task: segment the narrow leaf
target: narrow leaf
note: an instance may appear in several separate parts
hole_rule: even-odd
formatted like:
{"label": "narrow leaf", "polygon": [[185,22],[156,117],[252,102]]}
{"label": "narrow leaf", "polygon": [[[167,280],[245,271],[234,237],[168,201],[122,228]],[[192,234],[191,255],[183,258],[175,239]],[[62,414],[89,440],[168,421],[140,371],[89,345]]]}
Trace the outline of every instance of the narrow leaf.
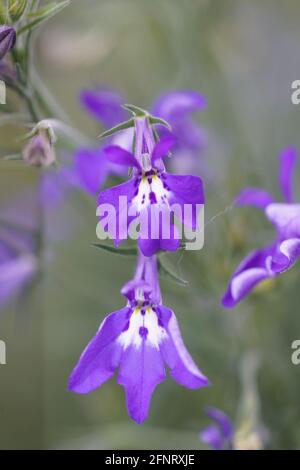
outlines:
{"label": "narrow leaf", "polygon": [[129,104],[124,104],[122,107],[127,110],[134,114],[136,116],[148,116],[149,114],[147,111],[137,106]]}
{"label": "narrow leaf", "polygon": [[28,14],[28,18],[33,20],[26,24],[17,31],[17,36],[29,30],[32,30],[38,26],[43,22],[48,20],[61,11],[70,4],[70,0],[66,0],[60,3],[53,3],[41,9],[36,12]]}
{"label": "narrow leaf", "polygon": [[100,243],[96,243],[98,244],[93,244],[94,247],[99,248],[112,253],[120,255],[127,256],[137,255],[137,250],[135,247],[129,248],[123,248],[119,249],[112,246]]}
{"label": "narrow leaf", "polygon": [[102,139],[103,138],[108,137],[116,133],[129,128],[134,127],[134,119],[130,119],[130,120],[124,122],[108,130],[107,130],[98,136],[98,138]]}
{"label": "narrow leaf", "polygon": [[149,117],[149,121],[151,125],[161,125],[168,128],[171,132],[172,128],[171,126],[168,122],[161,118],[155,117],[151,115]]}
{"label": "narrow leaf", "polygon": [[188,283],[189,282],[181,278],[176,274],[171,271],[162,261],[162,257],[158,257],[158,266],[159,272],[163,275],[167,277],[176,283],[185,287]]}

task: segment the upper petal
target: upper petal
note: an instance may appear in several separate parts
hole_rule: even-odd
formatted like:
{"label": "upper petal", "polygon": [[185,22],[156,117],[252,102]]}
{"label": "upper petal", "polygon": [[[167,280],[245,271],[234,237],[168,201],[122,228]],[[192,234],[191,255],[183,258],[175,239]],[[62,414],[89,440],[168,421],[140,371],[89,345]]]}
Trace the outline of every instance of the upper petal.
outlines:
{"label": "upper petal", "polygon": [[279,182],[281,189],[283,195],[287,202],[292,202],[293,198],[293,187],[292,183],[293,176],[298,158],[297,157],[297,151],[295,147],[288,147],[281,152],[279,156],[280,160]]}
{"label": "upper petal", "polygon": [[227,308],[232,308],[248,294],[260,282],[273,275],[270,266],[271,260],[275,249],[273,245],[262,249],[253,251],[238,267],[230,279],[227,290],[222,299],[223,306]]}
{"label": "upper petal", "polygon": [[274,203],[269,205],[266,209],[266,214],[269,220],[276,225],[281,237],[284,238],[289,238],[300,237],[300,204]]}
{"label": "upper petal", "polygon": [[272,196],[266,191],[262,189],[252,187],[248,187],[243,190],[237,197],[235,202],[237,206],[251,205],[263,209],[274,201]]}
{"label": "upper petal", "polygon": [[198,92],[187,90],[178,90],[164,94],[159,97],[154,105],[152,110],[153,114],[168,120],[177,119],[181,118],[188,113],[189,113],[206,108],[206,98]]}
{"label": "upper petal", "polygon": [[138,169],[140,169],[140,165],[135,157],[132,153],[117,145],[112,145],[105,148],[104,147],[104,151],[109,161],[115,164],[121,165],[129,167],[134,167]]}
{"label": "upper petal", "polygon": [[161,306],[158,309],[160,314],[160,318],[168,334],[168,338],[164,341],[162,343],[160,347],[162,354],[164,360],[170,369],[170,375],[180,384],[188,388],[197,389],[210,384],[208,380],[199,369],[188,352],[183,342],[177,320],[173,312],[165,307]]}
{"label": "upper petal", "polygon": [[152,153],[151,160],[152,166],[159,159],[161,159],[168,155],[168,154],[175,144],[176,142],[176,137],[169,133],[165,135],[161,138],[159,142],[157,142],[154,148]]}
{"label": "upper petal", "polygon": [[92,116],[99,120],[103,124],[105,128],[110,128],[126,119],[127,112],[122,107],[124,100],[118,92],[108,89],[102,87],[94,90],[83,90],[80,95],[80,102]]}
{"label": "upper petal", "polygon": [[118,367],[121,355],[121,346],[115,341],[127,325],[130,309],[127,307],[108,315],[102,323],[96,335],[90,342],[83,352],[79,360],[70,377],[68,386],[69,390],[78,393],[88,393],[102,385],[106,381],[114,374],[114,370]]}

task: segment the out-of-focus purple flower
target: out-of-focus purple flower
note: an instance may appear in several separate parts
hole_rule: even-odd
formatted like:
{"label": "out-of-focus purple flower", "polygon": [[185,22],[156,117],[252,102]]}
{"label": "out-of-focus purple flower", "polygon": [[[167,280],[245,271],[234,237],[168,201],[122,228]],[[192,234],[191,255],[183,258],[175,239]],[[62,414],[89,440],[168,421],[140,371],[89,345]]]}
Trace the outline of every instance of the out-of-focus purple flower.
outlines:
{"label": "out-of-focus purple flower", "polygon": [[84,190],[91,194],[98,194],[108,174],[108,165],[105,153],[102,148],[94,149],[84,148],[80,148],[75,152],[74,161],[74,165],[75,171],[78,176],[80,180],[81,185]]}
{"label": "out-of-focus purple flower", "polygon": [[[163,118],[170,123],[173,132],[177,139],[175,151],[175,156],[182,159],[182,166],[186,159],[190,160],[190,157],[194,158],[198,157],[200,152],[207,146],[207,137],[204,131],[192,118],[192,113],[206,109],[206,98],[197,92],[188,90],[176,90],[160,96],[155,103],[151,111],[153,115]],[[165,131],[163,126],[160,131],[162,136]]]}
{"label": "out-of-focus purple flower", "polygon": [[106,129],[113,127],[120,122],[126,120],[127,112],[121,107],[125,102],[122,96],[118,93],[108,88],[100,87],[94,90],[83,90],[80,94],[80,102],[89,113],[95,118],[101,122]]}
{"label": "out-of-focus purple flower", "polygon": [[[124,176],[124,171],[118,166],[108,162],[103,151],[103,147],[97,148],[79,148],[75,154],[74,169],[81,187],[91,195],[97,195],[106,179],[109,174],[115,174],[119,176]],[[127,119],[128,113],[121,107],[125,102],[120,94],[108,88],[100,87],[94,90],[83,90],[80,95],[80,101],[86,110],[103,125],[106,130],[113,127],[118,123]],[[115,145],[119,145],[127,150],[131,150],[133,141],[133,131],[130,129],[119,133],[110,138],[109,142]]]}
{"label": "out-of-focus purple flower", "polygon": [[[204,202],[204,192],[202,180],[198,177],[189,175],[182,176],[169,174],[165,170],[163,159],[174,146],[175,140],[172,134],[166,135],[156,144],[149,120],[145,118],[136,118],[136,156],[118,146],[110,146],[105,149],[108,159],[113,163],[134,168],[133,178],[122,184],[105,190],[100,193],[98,201],[100,207],[109,204],[114,207],[116,214],[116,234],[112,234],[117,246],[122,238],[126,238],[130,223],[138,217],[143,226],[147,226],[147,230],[141,231],[138,242],[141,250],[145,256],[151,256],[160,250],[175,251],[180,247],[180,238],[176,226],[172,220],[171,209],[175,207],[181,211],[175,213],[181,220],[182,224],[190,227],[195,230],[197,223],[197,210]],[[127,204],[121,207],[121,198],[126,198]],[[104,229],[110,231],[105,218]],[[126,227],[126,233],[124,237],[124,227]],[[185,210],[189,206],[190,210]]]}
{"label": "out-of-focus purple flower", "polygon": [[0,310],[5,306],[10,299],[14,296],[20,295],[32,279],[37,270],[38,263],[36,257],[30,253],[22,254],[12,253],[8,246],[0,241],[0,250],[1,254],[0,267]]}
{"label": "out-of-focus purple flower", "polygon": [[1,25],[0,28],[0,60],[2,60],[7,53],[14,47],[16,40],[16,33],[15,29],[11,26],[7,25]]}
{"label": "out-of-focus purple flower", "polygon": [[233,307],[247,295],[250,293],[257,284],[269,278],[275,277],[291,268],[293,266],[300,255],[300,204],[294,203],[293,192],[292,179],[297,159],[297,153],[295,148],[290,147],[283,150],[280,155],[280,163],[279,182],[285,202],[276,202],[274,198],[265,190],[254,188],[248,188],[241,192],[237,199],[237,204],[241,206],[246,205],[251,205],[262,209],[269,221],[273,223],[276,229],[276,238],[272,243],[261,249],[254,250],[240,265],[234,273],[229,282],[228,288],[222,300],[223,305],[228,308]]}
{"label": "out-of-focus purple flower", "polygon": [[53,143],[49,137],[47,131],[40,130],[37,134],[33,136],[23,149],[23,158],[26,164],[30,166],[41,167],[47,167],[51,165],[56,162],[56,157],[54,148]]}
{"label": "out-of-focus purple flower", "polygon": [[36,255],[37,243],[36,231],[37,229],[37,222],[36,218],[37,212],[37,206],[34,199],[35,194],[31,193],[23,193],[14,200],[7,206],[1,206],[0,227],[0,311],[4,308],[11,299],[21,294],[25,290],[36,274],[38,270],[38,260]]}
{"label": "out-of-focus purple flower", "polygon": [[103,321],[98,332],[85,349],[69,380],[69,390],[78,393],[85,394],[96,389],[113,376],[116,369],[119,370],[117,382],[125,388],[128,413],[137,423],[142,423],[147,417],[152,394],[159,383],[166,378],[165,364],[170,370],[170,375],[180,384],[191,389],[197,389],[208,385],[208,380],[198,368],[190,356],[183,343],[176,317],[171,310],[162,305],[158,278],[156,258],[146,258],[140,254],[134,279],[125,285],[121,292],[127,299],[127,306],[111,314]]}
{"label": "out-of-focus purple flower", "polygon": [[214,421],[214,424],[210,425],[204,429],[200,434],[200,438],[202,442],[208,445],[215,450],[229,450],[233,448],[233,443],[234,429],[231,420],[221,411],[217,409],[209,406],[206,410],[207,415]]}

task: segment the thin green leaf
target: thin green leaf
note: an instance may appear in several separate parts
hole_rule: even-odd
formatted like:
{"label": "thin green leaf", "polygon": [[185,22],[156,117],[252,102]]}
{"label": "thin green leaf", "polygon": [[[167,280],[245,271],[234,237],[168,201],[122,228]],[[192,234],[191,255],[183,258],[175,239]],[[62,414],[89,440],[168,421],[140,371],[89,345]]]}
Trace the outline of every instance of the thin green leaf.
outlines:
{"label": "thin green leaf", "polygon": [[149,121],[151,125],[162,125],[167,128],[171,131],[172,129],[171,125],[166,121],[164,119],[160,118],[150,115],[149,117]]}
{"label": "thin green leaf", "polygon": [[101,139],[107,137],[108,137],[116,133],[129,128],[134,127],[134,119],[130,119],[130,120],[124,122],[104,132],[97,137]]}
{"label": "thin green leaf", "polygon": [[100,243],[96,243],[98,244],[93,244],[93,246],[115,254],[126,256],[130,256],[137,255],[137,250],[135,247],[129,248],[123,248],[119,249],[112,246]]}
{"label": "thin green leaf", "polygon": [[26,24],[17,31],[17,36],[29,30],[32,30],[38,26],[43,22],[51,18],[61,11],[70,4],[70,0],[66,0],[57,4],[53,3],[41,9],[36,12],[28,14],[28,18],[33,20]]}
{"label": "thin green leaf", "polygon": [[130,112],[134,114],[134,116],[140,116],[140,117],[144,116],[148,116],[149,114],[147,111],[137,106],[129,104],[124,104],[122,107]]}
{"label": "thin green leaf", "polygon": [[162,262],[162,259],[159,255],[158,258],[158,267],[160,274],[161,274],[167,277],[176,283],[185,287],[188,283],[189,282],[181,278],[176,274],[173,272]]}

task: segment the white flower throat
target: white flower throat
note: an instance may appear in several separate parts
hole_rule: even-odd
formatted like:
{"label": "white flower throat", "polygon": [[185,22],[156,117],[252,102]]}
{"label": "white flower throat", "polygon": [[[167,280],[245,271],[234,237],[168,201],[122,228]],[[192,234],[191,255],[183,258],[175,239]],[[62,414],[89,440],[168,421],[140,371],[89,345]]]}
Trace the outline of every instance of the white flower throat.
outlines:
{"label": "white flower throat", "polygon": [[156,312],[150,306],[145,309],[140,307],[136,307],[131,315],[127,331],[123,331],[116,341],[126,350],[130,345],[138,348],[141,346],[143,341],[158,350],[160,343],[168,337],[166,330],[161,326],[159,324]]}

